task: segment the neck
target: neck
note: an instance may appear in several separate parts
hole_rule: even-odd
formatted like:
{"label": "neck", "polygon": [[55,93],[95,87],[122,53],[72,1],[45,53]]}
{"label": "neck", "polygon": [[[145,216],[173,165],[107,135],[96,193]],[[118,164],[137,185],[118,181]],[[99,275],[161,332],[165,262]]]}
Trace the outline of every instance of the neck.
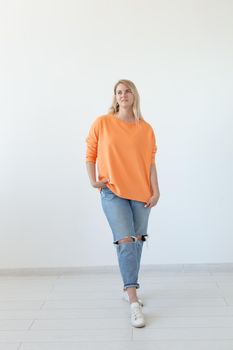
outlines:
{"label": "neck", "polygon": [[133,115],[133,111],[130,107],[130,109],[120,109],[118,113],[117,114],[118,118],[125,120],[135,120],[134,113]]}

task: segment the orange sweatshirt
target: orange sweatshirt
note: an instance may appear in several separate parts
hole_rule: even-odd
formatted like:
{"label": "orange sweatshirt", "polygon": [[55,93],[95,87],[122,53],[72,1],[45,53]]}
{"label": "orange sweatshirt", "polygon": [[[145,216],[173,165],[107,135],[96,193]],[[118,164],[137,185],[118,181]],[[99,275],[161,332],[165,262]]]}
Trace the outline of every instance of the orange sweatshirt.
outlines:
{"label": "orange sweatshirt", "polygon": [[150,170],[151,164],[155,163],[155,154],[157,150],[154,132],[150,124],[141,119],[138,124],[125,121],[118,118],[112,114],[109,114],[98,117],[91,126],[89,133],[86,139],[87,146],[86,155],[86,161],[96,163],[97,159],[98,175],[99,182],[108,179],[107,187],[119,197],[145,202],[151,197],[152,193],[150,179]]}

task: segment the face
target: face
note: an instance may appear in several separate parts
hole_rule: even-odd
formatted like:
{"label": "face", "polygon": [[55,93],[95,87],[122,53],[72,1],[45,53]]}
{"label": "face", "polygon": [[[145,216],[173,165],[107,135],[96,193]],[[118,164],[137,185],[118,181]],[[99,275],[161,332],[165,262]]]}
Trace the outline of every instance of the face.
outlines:
{"label": "face", "polygon": [[116,100],[120,107],[125,108],[133,107],[132,106],[134,101],[134,97],[132,92],[130,88],[129,88],[125,85],[121,83],[117,86],[116,91]]}

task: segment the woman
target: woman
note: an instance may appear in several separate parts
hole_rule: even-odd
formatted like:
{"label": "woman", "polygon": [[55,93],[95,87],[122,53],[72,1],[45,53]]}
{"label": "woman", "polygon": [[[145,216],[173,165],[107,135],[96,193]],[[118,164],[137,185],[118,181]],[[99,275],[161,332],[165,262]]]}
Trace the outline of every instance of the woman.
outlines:
{"label": "woman", "polygon": [[[130,302],[131,316],[131,324],[135,327],[145,327],[145,322],[141,307],[142,303],[137,296],[137,289],[139,288],[138,275],[143,244],[146,239],[148,222],[150,211],[157,203],[160,196],[155,163],[155,154],[157,149],[153,129],[143,118],[140,111],[139,95],[133,82],[126,80],[119,80],[114,87],[114,94],[112,104],[108,114],[98,117],[92,125],[86,139],[87,145],[86,162],[88,175],[92,186],[99,189],[101,198],[102,207],[111,229],[117,252],[119,266],[124,286],[124,293]],[[96,159],[98,163],[98,182],[96,178]]]}

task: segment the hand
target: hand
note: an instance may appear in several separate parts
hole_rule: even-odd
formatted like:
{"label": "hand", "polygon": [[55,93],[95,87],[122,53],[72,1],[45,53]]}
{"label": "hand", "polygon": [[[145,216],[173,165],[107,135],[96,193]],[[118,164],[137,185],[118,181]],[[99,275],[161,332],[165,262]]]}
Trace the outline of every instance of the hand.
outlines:
{"label": "hand", "polygon": [[149,208],[150,208],[154,207],[157,203],[159,199],[160,195],[159,194],[156,194],[152,195],[145,205],[144,206],[144,207]]}
{"label": "hand", "polygon": [[107,187],[106,184],[107,183],[109,182],[109,179],[105,179],[107,180],[100,181],[96,181],[92,183],[92,186],[95,188],[102,188]]}

